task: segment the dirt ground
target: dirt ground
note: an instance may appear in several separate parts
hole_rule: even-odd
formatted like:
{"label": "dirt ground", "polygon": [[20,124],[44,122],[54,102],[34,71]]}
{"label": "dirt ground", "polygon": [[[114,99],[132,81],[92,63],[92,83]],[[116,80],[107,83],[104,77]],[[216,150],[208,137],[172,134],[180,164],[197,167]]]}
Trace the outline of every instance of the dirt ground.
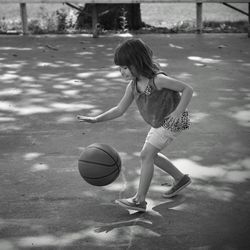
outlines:
{"label": "dirt ground", "polygon": [[[172,179],[156,168],[147,199],[149,205],[147,213],[133,213],[117,206],[113,200],[122,197],[128,197],[136,192],[140,170],[138,156],[149,128],[140,117],[133,103],[125,115],[119,119],[94,125],[78,123],[74,117],[78,114],[95,115],[115,105],[122,97],[126,84],[121,78],[118,70],[113,63],[113,51],[117,44],[125,38],[114,36],[102,37],[95,39],[85,36],[44,36],[38,37],[0,36],[0,217],[0,250],[35,249],[87,249],[175,250],[189,249],[194,250],[238,250],[250,248],[250,215],[250,158],[249,154],[250,80],[250,41],[245,34],[167,35],[140,35],[152,48],[158,61],[164,70],[173,76],[191,84],[195,92],[190,108],[192,116],[192,128],[184,133],[163,152],[184,172],[192,176],[192,184],[177,197],[170,199],[162,199],[162,193],[171,185]],[[116,181],[106,187],[97,187],[89,185],[80,177],[77,167],[77,160],[83,148],[94,142],[106,143],[117,149],[122,158],[122,172]]]}

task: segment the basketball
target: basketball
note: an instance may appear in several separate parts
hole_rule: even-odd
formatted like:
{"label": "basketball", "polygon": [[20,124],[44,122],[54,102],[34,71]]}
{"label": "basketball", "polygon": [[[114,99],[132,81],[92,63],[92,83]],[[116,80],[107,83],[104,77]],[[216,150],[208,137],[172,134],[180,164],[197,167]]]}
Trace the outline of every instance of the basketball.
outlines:
{"label": "basketball", "polygon": [[97,186],[104,186],[109,184],[113,182],[119,175],[121,168],[121,161],[120,157],[118,153],[115,149],[108,145],[99,143],[95,143],[86,147],[83,152],[82,152],[78,161],[78,167],[81,177],[87,182],[92,185]]}

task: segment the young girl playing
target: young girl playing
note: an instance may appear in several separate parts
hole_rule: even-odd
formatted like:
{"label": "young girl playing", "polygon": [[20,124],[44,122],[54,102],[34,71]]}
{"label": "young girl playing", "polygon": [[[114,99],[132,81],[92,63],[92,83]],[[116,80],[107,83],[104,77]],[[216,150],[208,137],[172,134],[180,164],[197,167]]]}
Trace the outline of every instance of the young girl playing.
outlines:
{"label": "young girl playing", "polygon": [[173,177],[175,181],[171,189],[162,195],[166,198],[175,196],[178,192],[191,183],[189,176],[182,173],[173,165],[167,157],[159,152],[164,148],[183,130],[189,128],[189,117],[187,107],[192,97],[193,90],[190,86],[167,75],[163,72],[159,70],[158,66],[153,62],[153,54],[150,48],[140,39],[129,39],[117,47],[115,51],[114,60],[115,64],[119,66],[122,77],[129,82],[124,95],[120,102],[116,106],[101,114],[95,117],[89,117],[80,115],[76,116],[79,121],[93,123],[106,121],[122,116],[134,99],[135,100],[140,113],[146,122],[151,125],[140,155],[141,163],[141,172],[139,185],[137,193],[132,197],[128,199],[122,199],[116,200],[116,203],[128,209],[146,212],[146,197],[152,178],[155,165]]}

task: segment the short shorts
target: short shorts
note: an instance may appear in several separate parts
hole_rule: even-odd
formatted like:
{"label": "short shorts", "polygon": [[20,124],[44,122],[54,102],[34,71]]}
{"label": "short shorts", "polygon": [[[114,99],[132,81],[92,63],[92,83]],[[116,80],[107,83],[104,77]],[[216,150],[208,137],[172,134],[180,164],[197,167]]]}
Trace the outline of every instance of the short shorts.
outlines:
{"label": "short shorts", "polygon": [[155,147],[161,150],[171,143],[177,136],[177,135],[181,133],[181,131],[175,132],[172,131],[163,127],[155,128],[151,127],[151,128],[149,131],[145,141],[147,143],[149,143]]}

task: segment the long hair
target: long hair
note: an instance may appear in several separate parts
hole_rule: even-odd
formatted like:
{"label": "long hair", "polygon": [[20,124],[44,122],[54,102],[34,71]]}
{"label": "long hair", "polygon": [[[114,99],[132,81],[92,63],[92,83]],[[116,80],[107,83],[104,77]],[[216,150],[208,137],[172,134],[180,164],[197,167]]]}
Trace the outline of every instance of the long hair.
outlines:
{"label": "long hair", "polygon": [[134,38],[125,41],[116,48],[114,58],[114,62],[116,65],[123,66],[127,66],[130,70],[133,75],[137,78],[140,76],[143,76],[149,78],[153,78],[159,70],[159,68],[155,62],[153,60],[153,53],[151,49],[140,39],[134,39]]}

